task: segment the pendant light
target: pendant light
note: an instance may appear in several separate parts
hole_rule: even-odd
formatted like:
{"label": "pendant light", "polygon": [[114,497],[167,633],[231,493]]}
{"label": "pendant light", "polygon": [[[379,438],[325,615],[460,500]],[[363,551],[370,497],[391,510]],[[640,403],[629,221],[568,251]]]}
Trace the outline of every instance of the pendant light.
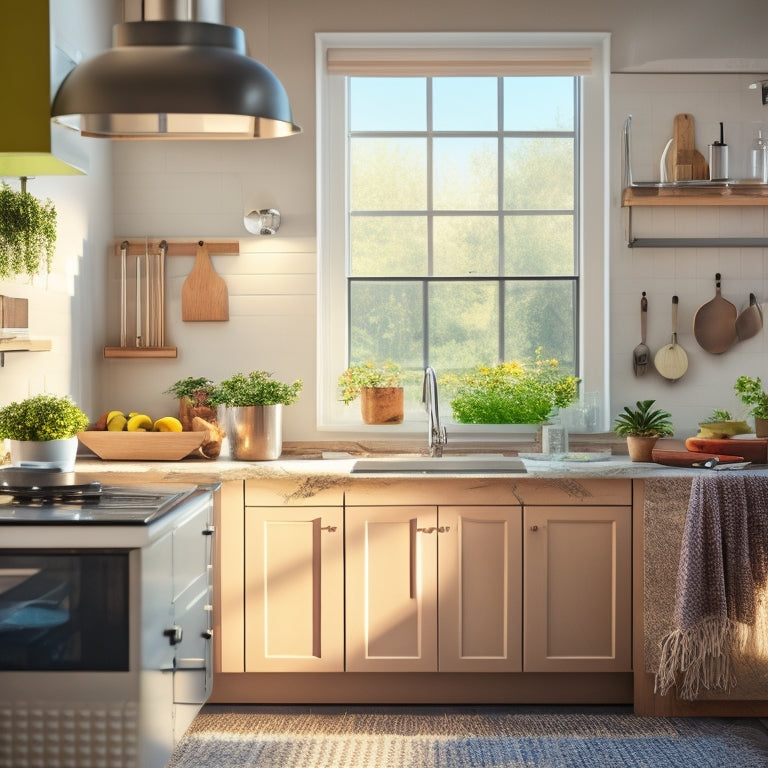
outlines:
{"label": "pendant light", "polygon": [[123,22],[113,27],[113,48],[78,65],[64,80],[54,98],[51,113],[53,119],[78,128],[83,136],[114,139],[242,139],[283,137],[302,132],[294,123],[286,91],[276,76],[262,64],[247,56],[243,29],[219,23],[223,17],[222,0],[144,0],[141,21]]}

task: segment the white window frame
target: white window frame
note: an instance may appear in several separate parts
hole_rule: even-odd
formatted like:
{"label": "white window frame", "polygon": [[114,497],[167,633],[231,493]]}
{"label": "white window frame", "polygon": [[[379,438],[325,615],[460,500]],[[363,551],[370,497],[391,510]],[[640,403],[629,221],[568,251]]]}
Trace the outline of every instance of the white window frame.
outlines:
{"label": "white window frame", "polygon": [[[572,47],[589,48],[592,52],[593,73],[582,78],[581,138],[581,167],[590,171],[580,173],[580,307],[579,348],[581,392],[600,392],[604,414],[609,400],[609,241],[608,234],[610,142],[608,138],[610,33],[469,33],[316,33],[316,76],[318,251],[317,430],[372,436],[410,437],[423,434],[425,418],[408,418],[401,425],[363,426],[356,405],[344,406],[338,399],[337,379],[346,367],[347,334],[346,261],[346,185],[347,173],[346,138],[331,118],[347,112],[345,77],[327,73],[328,49],[407,48],[527,48],[555,49]],[[461,433],[490,437],[510,430],[461,425]],[[444,402],[441,409],[444,422],[448,411]]]}

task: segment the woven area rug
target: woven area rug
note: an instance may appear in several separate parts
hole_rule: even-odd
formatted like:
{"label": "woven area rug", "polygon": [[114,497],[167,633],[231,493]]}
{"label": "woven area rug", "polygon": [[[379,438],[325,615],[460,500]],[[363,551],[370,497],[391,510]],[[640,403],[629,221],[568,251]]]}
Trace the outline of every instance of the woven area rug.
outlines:
{"label": "woven area rug", "polygon": [[628,707],[349,707],[321,706],[303,707],[206,706],[177,746],[167,768],[665,768],[766,768],[768,764],[768,733],[759,720],[707,718],[637,718]]}

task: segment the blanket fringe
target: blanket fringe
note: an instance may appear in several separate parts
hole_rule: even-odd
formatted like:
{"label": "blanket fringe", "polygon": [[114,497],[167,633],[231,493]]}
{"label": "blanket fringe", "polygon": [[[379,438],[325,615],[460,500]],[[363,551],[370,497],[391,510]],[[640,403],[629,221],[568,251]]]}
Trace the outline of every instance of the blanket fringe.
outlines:
{"label": "blanket fringe", "polygon": [[729,692],[736,684],[736,678],[732,665],[732,654],[734,650],[744,648],[749,633],[743,624],[711,616],[705,618],[694,627],[672,631],[661,641],[661,656],[655,684],[655,691],[665,696],[678,682],[678,672],[683,678],[678,693],[679,699],[692,700],[697,697],[701,688]]}

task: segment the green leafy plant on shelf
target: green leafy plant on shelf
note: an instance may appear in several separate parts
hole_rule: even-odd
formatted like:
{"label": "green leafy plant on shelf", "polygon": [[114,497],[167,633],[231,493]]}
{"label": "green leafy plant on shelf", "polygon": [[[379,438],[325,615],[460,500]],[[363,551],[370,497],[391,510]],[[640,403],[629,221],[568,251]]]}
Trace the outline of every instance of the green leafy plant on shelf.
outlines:
{"label": "green leafy plant on shelf", "polygon": [[264,406],[275,405],[289,405],[296,402],[303,386],[301,378],[289,384],[273,379],[272,374],[261,370],[256,370],[247,374],[241,373],[235,373],[228,379],[222,381],[213,388],[208,397],[208,404],[212,407],[224,406],[229,407]]}
{"label": "green leafy plant on shelf", "polygon": [[89,420],[85,413],[68,397],[60,397],[48,394],[42,394],[17,402],[12,402],[0,410],[0,438],[21,441],[45,441],[67,439],[73,437],[88,426]]}
{"label": "green leafy plant on shelf", "polygon": [[620,437],[663,437],[673,435],[673,426],[670,413],[662,409],[652,409],[656,400],[637,401],[635,410],[626,405],[623,410],[616,418],[614,424],[615,434]]}
{"label": "green leafy plant on shelf", "polygon": [[403,379],[402,368],[397,364],[389,361],[379,364],[367,361],[359,363],[355,363],[349,366],[338,379],[341,401],[348,405],[358,398],[363,388],[375,388],[398,387],[402,385]]}
{"label": "green leafy plant on shelf", "polygon": [[749,407],[749,413],[754,417],[760,419],[768,419],[768,394],[764,390],[760,377],[755,377],[739,376],[734,385],[735,390],[743,404]]}
{"label": "green leafy plant on shelf", "polygon": [[440,384],[448,394],[454,420],[459,423],[470,424],[540,424],[545,422],[553,412],[567,407],[577,399],[580,378],[562,373],[558,360],[544,358],[539,348],[532,362],[511,361],[492,366],[478,366],[470,372],[462,375],[447,374],[441,377]]}
{"label": "green leafy plant on shelf", "polygon": [[41,201],[28,192],[23,182],[21,190],[14,190],[4,181],[0,187],[0,279],[8,279],[23,275],[31,278],[43,272],[50,272],[55,249],[57,216],[55,207],[50,200]]}

